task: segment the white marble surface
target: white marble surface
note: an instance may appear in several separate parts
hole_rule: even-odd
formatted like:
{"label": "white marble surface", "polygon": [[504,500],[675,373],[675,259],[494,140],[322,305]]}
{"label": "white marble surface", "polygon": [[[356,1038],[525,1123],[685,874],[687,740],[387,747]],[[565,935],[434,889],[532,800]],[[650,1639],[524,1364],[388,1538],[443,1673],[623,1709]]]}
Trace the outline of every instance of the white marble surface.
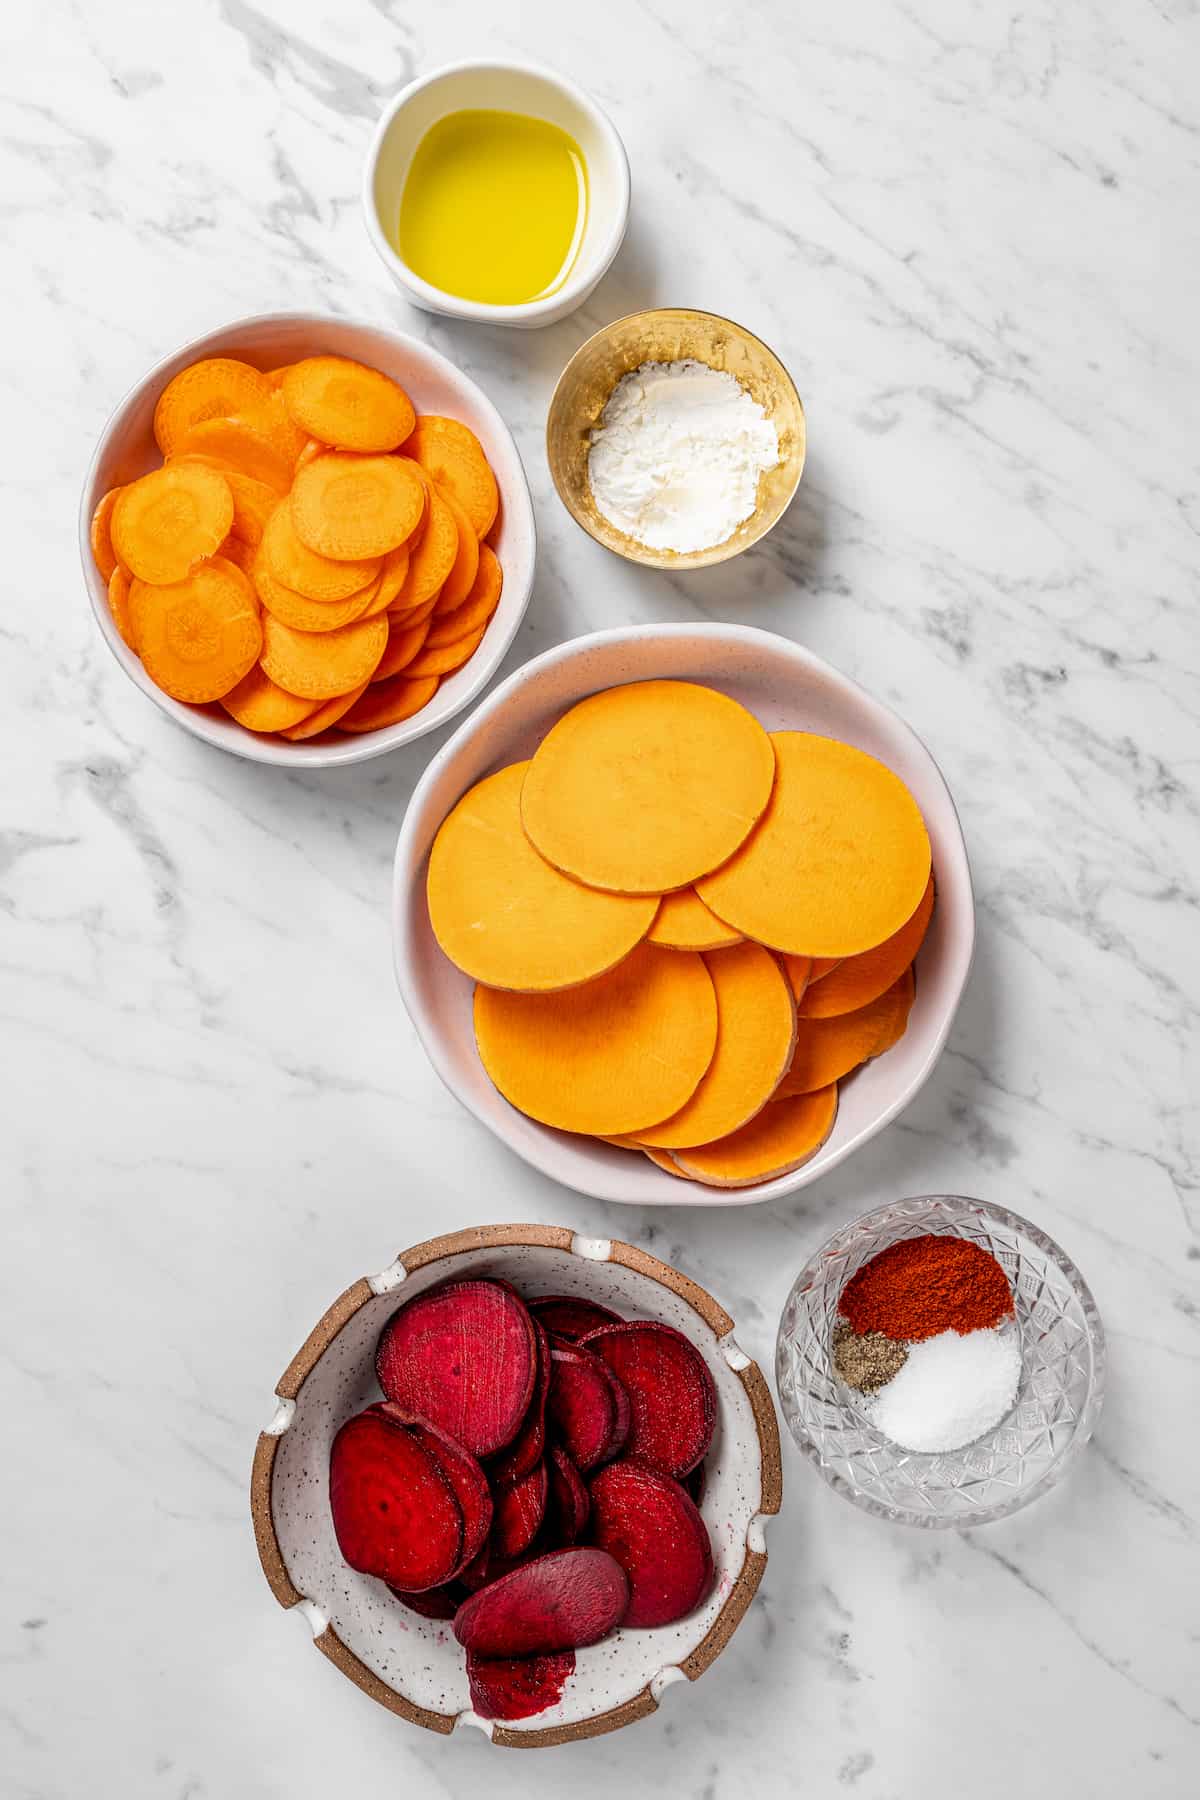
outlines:
{"label": "white marble surface", "polygon": [[[675,0],[414,7],[390,0],[47,0],[3,9],[3,692],[4,1255],[0,1259],[3,1438],[0,1792],[14,1800],[313,1800],[323,1794],[744,1796],[1178,1796],[1196,1787],[1197,1679],[1196,814],[1197,260],[1196,0],[1037,0],[1020,10],[936,0],[696,8]],[[817,1190],[753,1211],[632,1213],[578,1200],[518,1166],[439,1089],[396,1001],[385,914],[395,829],[429,744],[354,771],[288,778],[209,752],[173,728],[130,687],[95,636],[75,560],[76,495],[95,434],[116,397],[160,353],[234,316],[286,306],[322,308],[413,329],[463,362],[505,411],[527,456],[543,542],[536,596],[511,661],[611,621],[735,617],[792,634],[896,704],[933,746],[960,802],[979,880],[979,964],[948,1054],[908,1117]],[[266,1593],[247,1524],[247,1467],[276,1375],[330,1297],[404,1244],[458,1223],[535,1217],[629,1237],[679,1262],[729,1303],[745,1345],[767,1363],[790,1276],[829,1228],[883,1197],[946,1187],[1026,1210],[1068,1246],[1093,1284],[1111,1334],[1111,1390],[1096,1442],[1065,1488],[1013,1521],[970,1536],[921,1537],[856,1514],[791,1456],[763,1594],[720,1665],[626,1733],[531,1760],[403,1727],[342,1680]],[[592,86],[627,138],[636,200],[627,248],[582,315],[537,335],[449,326],[409,312],[369,250],[358,212],[359,162],[380,101],[414,72],[456,55],[532,53]],[[807,400],[812,455],[798,502],[775,536],[732,568],[674,581],[626,569],[576,532],[551,493],[539,437],[554,376],[590,327],[644,302],[694,303],[743,319],[782,352]]]}

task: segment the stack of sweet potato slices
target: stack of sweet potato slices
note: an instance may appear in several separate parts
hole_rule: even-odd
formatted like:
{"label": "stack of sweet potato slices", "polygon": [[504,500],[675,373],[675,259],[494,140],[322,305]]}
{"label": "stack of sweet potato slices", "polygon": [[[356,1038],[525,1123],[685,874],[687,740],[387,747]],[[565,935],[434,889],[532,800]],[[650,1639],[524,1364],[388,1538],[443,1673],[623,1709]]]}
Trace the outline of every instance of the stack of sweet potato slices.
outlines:
{"label": "stack of sweet potato slices", "polygon": [[509,1102],[542,1124],[603,1139],[646,1155],[670,1174],[718,1187],[744,1187],[792,1171],[817,1152],[834,1127],[840,1083],[903,1036],[915,993],[913,965],[935,907],[930,842],[921,814],[903,781],[876,759],[853,746],[807,732],[767,732],[743,706],[713,689],[681,681],[648,681],[605,690],[581,702],[554,725],[531,760],[500,769],[467,792],[441,825],[431,852],[426,892],[432,927],[444,954],[475,981],[474,1030],[483,1068]]}
{"label": "stack of sweet potato slices", "polygon": [[189,705],[219,704],[246,729],[300,741],[330,730],[365,733],[410,717],[429,703],[441,682],[473,657],[500,600],[503,571],[489,542],[500,509],[497,482],[475,433],[455,419],[417,415],[404,388],[382,372],[343,358],[318,355],[266,373],[233,358],[207,358],[184,369],[162,390],[153,421],[163,466],[103,496],[92,520],[91,543],[117,629],[161,689]]}

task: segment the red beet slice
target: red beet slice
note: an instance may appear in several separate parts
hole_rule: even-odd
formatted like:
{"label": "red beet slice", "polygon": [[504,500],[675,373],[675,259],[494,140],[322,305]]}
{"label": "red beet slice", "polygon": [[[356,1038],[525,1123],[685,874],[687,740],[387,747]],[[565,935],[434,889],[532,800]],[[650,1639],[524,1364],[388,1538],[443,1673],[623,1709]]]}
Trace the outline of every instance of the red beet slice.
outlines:
{"label": "red beet slice", "polygon": [[556,1546],[566,1546],[575,1543],[582,1534],[590,1513],[590,1501],[586,1485],[568,1454],[557,1444],[551,1444],[548,1449],[547,1466],[549,1489],[546,1526],[549,1538]]}
{"label": "red beet slice", "polygon": [[700,1353],[682,1333],[667,1325],[645,1321],[603,1326],[588,1334],[581,1346],[600,1356],[627,1391],[633,1415],[625,1448],[628,1454],[639,1457],[677,1480],[688,1473],[707,1453],[716,1423],[716,1392],[712,1377]]}
{"label": "red beet slice", "polygon": [[493,1499],[487,1478],[478,1460],[446,1433],[426,1420],[406,1412],[394,1402],[384,1401],[370,1409],[409,1429],[436,1463],[452,1489],[463,1515],[463,1539],[460,1557],[460,1568],[473,1560],[487,1540],[493,1519]]}
{"label": "red beet slice", "polygon": [[693,1468],[684,1479],[682,1484],[697,1508],[701,1506],[707,1483],[706,1464],[702,1461]]}
{"label": "red beet slice", "polygon": [[452,1620],[467,1593],[456,1581],[421,1593],[410,1593],[393,1586],[389,1589],[394,1596],[412,1611],[429,1620]]}
{"label": "red beet slice", "polygon": [[476,1557],[462,1569],[457,1580],[468,1593],[472,1593],[483,1587],[492,1576],[491,1571],[492,1560],[489,1545],[485,1544]]}
{"label": "red beet slice", "polygon": [[530,1546],[545,1516],[548,1490],[548,1478],[545,1463],[540,1460],[533,1470],[517,1482],[497,1489],[489,1552],[500,1559],[511,1559],[521,1555]]}
{"label": "red beet slice", "polygon": [[567,1548],[531,1560],[479,1590],[461,1606],[454,1622],[455,1636],[466,1649],[481,1657],[500,1658],[534,1655],[585,1646],[603,1638],[623,1618],[629,1597],[628,1580],[619,1562],[599,1548]]}
{"label": "red beet slice", "polygon": [[415,1435],[372,1408],[344,1423],[335,1438],[330,1457],[329,1498],[336,1538],[345,1561],[353,1568],[413,1593],[438,1586],[452,1576],[461,1558],[464,1522],[461,1508],[442,1470]]}
{"label": "red beet slice", "polygon": [[479,1716],[487,1719],[516,1720],[532,1716],[555,1704],[561,1696],[563,1686],[575,1667],[575,1652],[567,1650],[547,1655],[504,1659],[482,1659],[468,1652],[466,1660],[472,1708]]}
{"label": "red beet slice", "polygon": [[569,1341],[576,1340],[586,1332],[604,1324],[621,1322],[621,1316],[598,1303],[585,1299],[566,1296],[547,1296],[529,1300],[527,1304],[530,1311],[547,1331]]}
{"label": "red beet slice", "polygon": [[707,1529],[694,1504],[680,1484],[644,1463],[628,1458],[599,1471],[592,1481],[590,1536],[595,1545],[608,1551],[623,1567],[630,1582],[630,1602],[623,1623],[631,1628],[668,1625],[691,1611],[707,1593],[713,1578],[713,1559]]}
{"label": "red beet slice", "polygon": [[377,1377],[388,1399],[436,1424],[476,1457],[488,1456],[506,1447],[515,1437],[529,1407],[537,1372],[536,1341],[532,1321],[522,1302],[507,1285],[486,1279],[445,1283],[402,1306],[383,1329],[376,1355]]}
{"label": "red beet slice", "polygon": [[630,1426],[630,1403],[602,1359],[582,1346],[556,1341],[551,1348],[551,1375],[547,1406],[547,1421],[578,1469],[586,1472],[619,1451]]}
{"label": "red beet slice", "polygon": [[500,1484],[515,1483],[531,1472],[542,1458],[545,1448],[545,1410],[550,1378],[550,1344],[545,1330],[535,1318],[533,1322],[537,1349],[537,1373],[533,1397],[524,1421],[513,1443],[492,1463],[490,1471],[493,1481]]}

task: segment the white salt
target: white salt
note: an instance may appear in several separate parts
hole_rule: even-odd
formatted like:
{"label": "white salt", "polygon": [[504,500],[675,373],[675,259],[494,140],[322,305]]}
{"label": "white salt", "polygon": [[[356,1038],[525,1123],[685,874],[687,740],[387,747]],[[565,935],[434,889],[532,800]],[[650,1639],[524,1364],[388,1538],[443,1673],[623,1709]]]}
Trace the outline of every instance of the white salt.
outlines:
{"label": "white salt", "polygon": [[980,1329],[962,1335],[950,1330],[910,1346],[906,1363],[878,1393],[869,1412],[873,1424],[901,1448],[920,1452],[952,1451],[969,1444],[994,1427],[1012,1408],[1019,1385],[1021,1366],[1019,1339],[1010,1325],[1005,1329]]}

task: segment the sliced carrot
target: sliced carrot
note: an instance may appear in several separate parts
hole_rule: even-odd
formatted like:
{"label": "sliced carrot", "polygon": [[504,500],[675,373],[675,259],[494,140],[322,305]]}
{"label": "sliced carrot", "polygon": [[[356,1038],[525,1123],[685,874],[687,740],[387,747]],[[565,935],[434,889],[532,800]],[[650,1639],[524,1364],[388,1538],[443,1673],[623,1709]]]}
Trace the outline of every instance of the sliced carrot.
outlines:
{"label": "sliced carrot", "polygon": [[270,383],[260,371],[237,359],[212,358],[195,362],[180,372],[165,387],[156,404],[153,425],[155,439],[165,458],[176,452],[193,428],[209,420],[226,418],[235,413],[267,403],[272,391]]}
{"label": "sliced carrot", "polygon": [[381,576],[381,591],[386,597],[383,603],[386,608],[390,609],[398,602],[398,597],[407,577],[410,559],[410,548],[407,542],[390,552],[382,559]]}
{"label": "sliced carrot", "polygon": [[923,940],[933,912],[934,884],[932,874],[917,909],[899,930],[875,948],[847,958],[816,987],[804,995],[799,1009],[802,1018],[828,1018],[856,1010],[875,999],[892,985],[911,964]]}
{"label": "sliced carrot", "polygon": [[254,570],[258,553],[256,548],[243,541],[231,532],[220,547],[219,554],[236,565],[245,574],[254,582]]}
{"label": "sliced carrot", "polygon": [[288,364],[278,366],[264,373],[264,379],[272,389],[279,389],[285,376],[293,365]]}
{"label": "sliced carrot", "polygon": [[397,596],[397,604],[415,605],[439,594],[455,562],[458,553],[459,533],[453,513],[443,496],[431,487],[428,493],[428,508],[420,535],[413,543],[407,577]]}
{"label": "sliced carrot", "polygon": [[340,721],[340,729],[355,733],[367,732],[402,722],[424,708],[433,697],[439,685],[439,677],[409,680],[403,673],[386,682],[371,685]]}
{"label": "sliced carrot", "polygon": [[284,730],[280,734],[291,741],[301,741],[317,736],[337,723],[354,705],[366,691],[368,683],[363,683],[347,694],[333,698],[321,704],[298,725]]}
{"label": "sliced carrot", "polygon": [[442,951],[464,972],[492,987],[522,992],[544,992],[576,986],[614,968],[644,937],[656,910],[655,897],[630,897],[599,893],[574,882],[545,862],[529,842],[521,825],[520,794],[528,763],[516,763],[478,782],[461,798],[439,828],[430,856],[426,890],[431,925]]}
{"label": "sliced carrot", "polygon": [[482,641],[486,627],[482,627],[476,632],[456,642],[433,649],[425,648],[420,651],[409,665],[407,672],[410,677],[433,675],[445,676],[463,666],[473,655]]}
{"label": "sliced carrot", "polygon": [[134,625],[131,596],[131,578],[128,570],[118,562],[113,568],[108,580],[107,595],[110,611],[119,634],[127,647],[136,652],[138,648]]}
{"label": "sliced carrot", "polygon": [[200,454],[228,464],[242,473],[273,488],[281,495],[287,492],[291,480],[292,466],[287,457],[251,423],[243,419],[223,416],[208,419],[192,427],[179,440],[175,451],[180,455]]}
{"label": "sliced carrot", "polygon": [[696,883],[702,898],[721,918],[774,949],[810,956],[851,956],[882,943],[914,913],[928,882],[931,860],[929,837],[919,810],[904,782],[881,762],[857,747],[811,733],[785,731],[772,734],[778,771],[770,805],[759,827],[723,866]]}
{"label": "sliced carrot", "polygon": [[234,515],[231,531],[233,536],[252,546],[260,544],[268,520],[279,504],[279,497],[273,487],[225,464],[221,469],[233,495]]}
{"label": "sliced carrot", "polygon": [[353,623],[332,631],[317,633],[294,630],[267,612],[263,620],[262,667],[272,680],[289,692],[316,700],[331,699],[369,679],[387,646],[388,628],[385,617]]}
{"label": "sliced carrot", "polygon": [[532,760],[521,802],[525,827],[539,851],[568,874],[593,886],[624,893],[661,893],[695,883],[709,905],[706,889],[696,878],[726,861],[738,848],[767,808],[776,769],[771,739],[747,710],[723,693],[686,681],[650,680],[610,688],[581,701],[551,728]]}
{"label": "sliced carrot", "polygon": [[290,413],[307,434],[335,448],[359,452],[384,452],[396,449],[411,433],[415,419],[414,407],[403,389],[389,377],[361,363],[333,356],[319,356],[300,361],[284,374],[281,392]]}
{"label": "sliced carrot", "polygon": [[336,602],[360,592],[381,574],[380,558],[339,561],[323,556],[309,548],[298,536],[293,525],[290,504],[281,500],[274,510],[263,535],[261,549],[266,565],[279,582],[314,601]]}
{"label": "sliced carrot", "polygon": [[895,1029],[898,1013],[907,1011],[905,997],[907,990],[902,976],[887,992],[853,1012],[826,1019],[800,1019],[797,1025],[797,1037],[791,1065],[779,1089],[780,1097],[810,1092],[839,1080],[863,1062],[880,1053],[880,1045]]}
{"label": "sliced carrot", "polygon": [[90,524],[90,542],[93,556],[100,574],[106,583],[110,580],[118,561],[111,539],[111,517],[117,498],[122,490],[118,487],[107,491],[96,507]]}
{"label": "sliced carrot", "polygon": [[486,536],[498,514],[499,496],[495,477],[477,437],[461,422],[434,415],[423,415],[404,444],[404,451],[423,466],[435,482],[452,495],[467,516],[478,539]]}
{"label": "sliced carrot", "polygon": [[402,458],[382,455],[357,456],[331,452],[312,461],[296,475],[291,494],[292,520],[298,535],[310,548],[327,557],[343,560],[382,556],[409,538],[424,513],[425,493],[419,477]]}
{"label": "sliced carrot", "polygon": [[443,498],[453,514],[458,533],[458,542],[454,561],[444,581],[438,601],[438,612],[449,612],[465,602],[475,583],[480,559],[480,546],[469,519],[451,494],[444,493]]}
{"label": "sliced carrot", "polygon": [[[386,595],[383,590],[382,575],[377,577],[367,603],[360,617],[365,620],[379,616],[385,616],[390,624],[391,616],[386,601]],[[414,620],[409,620],[405,623],[414,623]]]}
{"label": "sliced carrot", "polygon": [[772,1097],[790,1064],[796,1036],[795,1004],[786,979],[776,959],[760,945],[747,942],[712,954],[705,959],[717,999],[718,1025],[716,1049],[711,1064],[686,1106],[664,1122],[633,1134],[641,1145],[674,1151],[726,1137],[753,1119]]}
{"label": "sliced carrot", "polygon": [[742,935],[718,919],[704,904],[692,887],[664,895],[657,915],[649,933],[649,940],[664,947],[681,950],[713,951],[743,943]]}
{"label": "sliced carrot", "polygon": [[252,578],[259,598],[265,608],[281,623],[296,630],[319,633],[332,631],[361,620],[371,603],[377,583],[370,583],[363,589],[339,602],[313,601],[278,581],[259,551],[253,566]]}
{"label": "sliced carrot", "polygon": [[434,612],[434,601],[427,601],[423,605],[403,610],[393,607],[388,609],[389,621],[399,630],[431,619]]}
{"label": "sliced carrot", "polygon": [[162,585],[180,582],[198,564],[215,553],[230,531],[235,507],[230,488],[219,471],[199,464],[175,464],[153,471],[123,488],[113,507],[111,522],[112,543],[118,559],[141,581]]}
{"label": "sliced carrot", "polygon": [[319,440],[314,438],[307,439],[296,460],[295,469],[297,471],[319,456],[325,453],[328,447]]}
{"label": "sliced carrot", "polygon": [[553,993],[510,993],[477,984],[474,1003],[476,1041],[483,1066],[500,1093],[523,1112],[546,1125],[600,1135],[636,1132],[677,1110],[691,1097],[711,1062],[716,1043],[717,1013],[712,981],[701,957],[641,944],[609,972],[579,986]]}
{"label": "sliced carrot", "polygon": [[389,620],[389,634],[387,647],[371,678],[373,683],[389,679],[407,668],[424,644],[429,628],[429,621],[425,620],[410,626],[397,626],[394,621]]}
{"label": "sliced carrot", "polygon": [[729,1136],[698,1148],[681,1149],[673,1153],[683,1172],[713,1186],[728,1188],[747,1187],[792,1172],[815,1155],[828,1138],[836,1118],[838,1094],[834,1084],[812,1093],[771,1103],[748,1124]]}
{"label": "sliced carrot", "polygon": [[258,660],[263,641],[259,610],[251,584],[242,572],[223,557],[213,557],[174,585],[151,585],[135,580],[131,594],[134,632],[144,666],[157,685],[177,700],[200,704],[220,699],[241,681]]}
{"label": "sliced carrot", "polygon": [[801,1002],[812,979],[812,971],[815,959],[805,956],[799,956],[785,953],[782,957],[783,965],[797,1003]]}
{"label": "sliced carrot", "polygon": [[220,704],[239,723],[248,729],[262,733],[279,732],[297,725],[315,710],[314,701],[293,695],[278,687],[257,665],[227,694],[221,697]]}
{"label": "sliced carrot", "polygon": [[452,642],[489,621],[498,606],[502,588],[502,575],[498,561],[489,545],[480,544],[478,571],[475,582],[467,599],[454,609],[446,610],[439,604],[436,610],[440,615],[431,638],[437,643]]}

